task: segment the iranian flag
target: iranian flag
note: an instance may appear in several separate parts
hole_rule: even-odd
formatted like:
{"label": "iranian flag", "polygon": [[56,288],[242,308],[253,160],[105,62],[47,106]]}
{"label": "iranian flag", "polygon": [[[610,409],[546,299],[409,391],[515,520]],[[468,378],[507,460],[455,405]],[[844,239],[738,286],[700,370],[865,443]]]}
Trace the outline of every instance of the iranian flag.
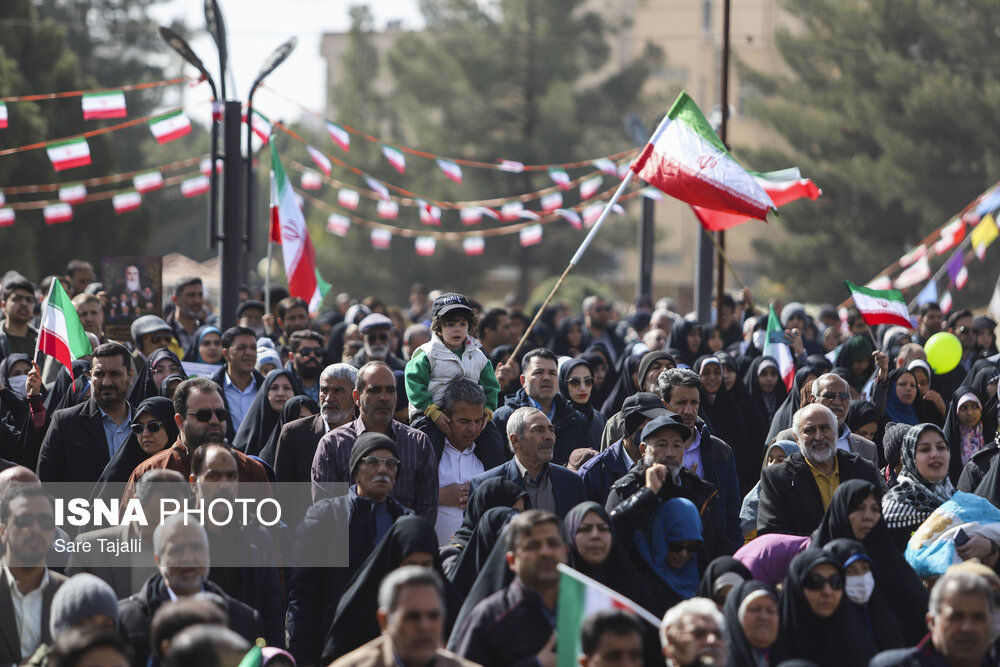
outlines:
{"label": "iranian flag", "polygon": [[540,223],[523,228],[519,233],[519,239],[521,247],[527,247],[541,243],[543,236],[543,229]]}
{"label": "iranian flag", "polygon": [[345,216],[335,213],[329,215],[326,227],[327,231],[339,237],[346,237],[350,228],[350,220]]}
{"label": "iranian flag", "polygon": [[581,642],[581,629],[585,619],[594,613],[609,609],[619,609],[630,613],[650,623],[655,627],[659,627],[659,619],[636,603],[611,589],[564,564],[558,564],[560,575],[556,625],[557,647],[557,667],[577,667],[579,656],[583,653]]}
{"label": "iranian flag", "polygon": [[288,281],[290,295],[304,299],[309,305],[309,311],[313,313],[318,312],[324,297],[331,287],[319,274],[316,267],[315,253],[302,212],[296,201],[292,187],[279,158],[273,136],[270,142],[274,183],[273,191],[276,195],[277,215],[280,224],[281,240],[285,270]]}
{"label": "iranian flag", "polygon": [[78,183],[60,187],[59,192],[59,199],[60,201],[72,204],[79,203],[85,200],[87,196],[87,192],[86,187],[82,184]]}
{"label": "iranian flag", "polygon": [[62,223],[72,220],[73,216],[73,210],[71,205],[63,202],[48,205],[44,207],[43,212],[44,221],[47,225]]}
{"label": "iranian flag", "polygon": [[506,159],[501,159],[499,162],[498,169],[510,173],[522,173],[524,170],[524,164],[520,162]]}
{"label": "iranian flag", "polygon": [[484,238],[480,236],[476,236],[472,237],[466,237],[462,243],[465,254],[469,256],[478,256],[483,254],[485,246]]}
{"label": "iranian flag", "polygon": [[467,208],[462,208],[459,213],[461,222],[465,225],[474,225],[480,223],[482,219],[482,210],[478,207],[471,207]]}
{"label": "iranian flag", "polygon": [[369,176],[365,176],[366,183],[371,190],[377,194],[382,201],[389,201],[391,198],[388,188],[381,182]]}
{"label": "iranian flag", "polygon": [[580,184],[580,196],[582,200],[590,199],[597,194],[603,181],[602,177],[599,175],[586,180]]}
{"label": "iranian flag", "polygon": [[859,286],[849,281],[844,282],[851,294],[855,305],[866,323],[870,326],[875,326],[881,324],[898,325],[907,328],[912,328],[906,301],[900,292],[896,290],[875,290]]}
{"label": "iranian flag", "polygon": [[[254,109],[251,117],[250,128],[262,141],[267,142],[272,133],[272,125],[270,121],[265,115]],[[246,122],[246,115],[244,114],[243,120]]]}
{"label": "iranian flag", "polygon": [[415,248],[417,256],[431,256],[434,254],[436,247],[436,239],[433,237],[422,236],[415,239]]}
{"label": "iranian flag", "polygon": [[401,151],[393,147],[383,144],[381,148],[383,154],[387,161],[401,174],[405,174],[405,157]]}
{"label": "iranian flag", "polygon": [[392,235],[390,231],[380,228],[371,229],[370,237],[373,248],[381,250],[385,250],[390,247]]}
{"label": "iranian flag", "polygon": [[784,341],[784,330],[772,304],[769,307],[769,314],[763,355],[773,358],[778,364],[779,375],[784,382],[786,389],[790,390],[794,381],[795,367],[790,348]]}
{"label": "iranian flag", "polygon": [[127,111],[124,93],[120,91],[110,91],[112,92],[90,93],[82,95],[82,107],[84,120],[101,119],[122,118],[127,116]]}
{"label": "iranian flag", "polygon": [[399,210],[398,203],[394,201],[379,201],[376,208],[377,216],[382,219],[394,220],[398,218],[398,212]]}
{"label": "iranian flag", "polygon": [[8,126],[8,112],[7,108],[6,103],[0,101],[0,129],[6,129]]}
{"label": "iranian flag", "polygon": [[360,196],[358,192],[347,188],[341,188],[338,192],[338,203],[343,207],[354,211],[357,208],[360,201]]}
{"label": "iranian flag", "polygon": [[561,193],[557,191],[543,196],[540,201],[541,211],[550,212],[560,208],[563,204],[563,198]]}
{"label": "iranian flag", "polygon": [[50,287],[50,292],[43,306],[38,338],[38,350],[52,357],[66,368],[72,378],[72,362],[77,359],[92,352],[92,347],[70,299],[64,290],[59,280],[52,280]]}
{"label": "iranian flag", "polygon": [[13,225],[16,217],[15,210],[6,206],[5,208],[0,208],[0,227],[5,227]]}
{"label": "iranian flag", "polygon": [[463,180],[462,168],[456,163],[452,161],[443,159],[437,159],[436,162],[438,166],[447,178],[460,185],[462,184]]}
{"label": "iranian flag", "polygon": [[115,212],[119,214],[140,208],[142,204],[141,193],[134,191],[126,191],[113,196],[112,202]]}
{"label": "iranian flag", "polygon": [[582,230],[583,226],[582,220],[578,212],[572,209],[566,209],[560,208],[555,211],[555,213],[567,221],[577,230]]}
{"label": "iranian flag", "polygon": [[550,167],[548,170],[548,174],[555,184],[562,190],[568,190],[570,187],[570,178],[567,172],[562,167]]}
{"label": "iranian flag", "polygon": [[307,151],[310,157],[313,161],[327,177],[331,176],[332,170],[332,166],[331,162],[323,153],[311,146],[307,144]]}
{"label": "iranian flag", "polygon": [[46,149],[55,170],[59,171],[91,164],[91,156],[86,138],[81,137],[66,141],[47,144]]}
{"label": "iranian flag", "polygon": [[334,123],[327,121],[326,125],[329,133],[333,141],[345,152],[349,152],[350,146],[350,134],[342,127]]}
{"label": "iranian flag", "polygon": [[631,168],[639,177],[666,193],[691,205],[741,216],[765,220],[768,212],[775,208],[774,202],[750,174],[733,159],[698,107],[686,92],[681,92],[667,115],[668,123],[662,123]]}
{"label": "iranian flag", "polygon": [[136,175],[133,179],[133,185],[138,192],[144,194],[151,191],[159,189],[163,187],[164,181],[162,174],[158,171],[153,171]]}
{"label": "iranian flag", "polygon": [[[823,193],[810,179],[803,178],[796,167],[783,170],[764,173],[748,172],[773,202],[776,207],[804,198],[815,200]],[[749,220],[745,215],[735,215],[712,210],[693,205],[693,210],[703,227],[709,231],[719,231],[738,225]]]}
{"label": "iranian flag", "polygon": [[599,158],[592,161],[593,166],[609,176],[616,177],[618,173],[618,169],[614,162],[607,158]]}
{"label": "iranian flag", "polygon": [[199,175],[182,181],[180,188],[182,195],[187,198],[191,198],[205,193],[210,190],[210,179],[204,175]]}
{"label": "iranian flag", "polygon": [[159,144],[164,144],[179,138],[191,132],[191,124],[189,119],[183,111],[178,111],[173,113],[168,114],[152,119],[149,123],[150,129]]}

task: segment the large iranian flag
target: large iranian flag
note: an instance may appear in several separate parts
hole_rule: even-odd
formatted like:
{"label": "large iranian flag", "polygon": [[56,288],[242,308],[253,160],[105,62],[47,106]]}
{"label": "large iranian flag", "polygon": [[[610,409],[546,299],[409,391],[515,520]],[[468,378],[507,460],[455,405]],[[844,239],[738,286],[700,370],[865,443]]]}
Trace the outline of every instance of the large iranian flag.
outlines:
{"label": "large iranian flag", "polygon": [[882,324],[897,325],[912,329],[913,325],[910,320],[908,307],[904,298],[898,290],[875,290],[859,286],[849,281],[844,281],[851,294],[855,305],[866,323],[870,326]]}
{"label": "large iranian flag", "polygon": [[662,191],[688,204],[726,213],[765,220],[768,212],[775,208],[773,201],[748,172],[731,156],[698,107],[686,92],[682,92],[631,168],[641,178]]}
{"label": "large iranian flag", "polygon": [[769,314],[763,356],[774,358],[778,365],[779,374],[787,390],[791,390],[794,379],[795,370],[794,361],[788,344],[784,342],[784,330],[772,303],[769,307]]}
{"label": "large iranian flag", "polygon": [[297,202],[291,184],[281,163],[272,134],[270,141],[273,183],[272,187],[273,205],[279,227],[285,270],[288,281],[290,295],[304,299],[309,305],[309,311],[313,313],[318,312],[324,296],[331,287],[319,274],[316,267],[315,253],[302,212]]}
{"label": "large iranian flag", "polygon": [[38,338],[38,350],[52,357],[66,368],[72,378],[72,362],[77,359],[92,352],[92,347],[74,307],[59,280],[52,280],[49,295],[43,306]]}
{"label": "large iranian flag", "polygon": [[658,627],[660,620],[639,605],[609,588],[564,564],[558,564],[560,574],[556,629],[557,641],[557,667],[575,667],[582,652],[581,637],[581,628],[585,619],[591,614],[607,609],[623,609]]}
{"label": "large iranian flag", "polygon": [[[823,192],[809,179],[803,178],[798,168],[790,168],[778,171],[762,173],[748,172],[770,198],[777,208],[800,198],[817,199]],[[697,206],[693,206],[694,213],[704,228],[709,231],[720,231],[747,222],[750,218],[744,215],[734,215]]]}

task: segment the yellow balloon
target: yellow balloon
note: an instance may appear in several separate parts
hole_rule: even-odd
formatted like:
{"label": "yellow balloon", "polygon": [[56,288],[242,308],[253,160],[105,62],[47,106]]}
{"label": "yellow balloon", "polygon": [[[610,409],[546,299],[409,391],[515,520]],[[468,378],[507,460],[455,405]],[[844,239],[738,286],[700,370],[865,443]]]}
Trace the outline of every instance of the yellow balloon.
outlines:
{"label": "yellow balloon", "polygon": [[962,345],[959,339],[953,334],[946,332],[940,332],[931,336],[924,345],[927,360],[935,374],[939,375],[947,373],[955,369],[961,361],[962,353]]}

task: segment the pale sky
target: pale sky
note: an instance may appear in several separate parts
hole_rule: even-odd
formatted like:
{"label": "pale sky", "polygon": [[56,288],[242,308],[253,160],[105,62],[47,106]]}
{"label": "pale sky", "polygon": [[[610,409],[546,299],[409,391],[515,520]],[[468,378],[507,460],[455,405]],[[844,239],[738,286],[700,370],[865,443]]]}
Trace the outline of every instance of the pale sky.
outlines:
{"label": "pale sky", "polygon": [[[319,54],[320,36],[325,32],[342,32],[350,28],[349,9],[354,5],[369,4],[375,17],[375,28],[380,31],[388,21],[402,20],[405,28],[418,29],[421,22],[416,0],[377,0],[367,3],[357,0],[219,0],[228,36],[230,70],[236,84],[236,91],[226,90],[230,98],[245,101],[248,89],[263,62],[272,51],[291,36],[298,36],[298,44],[293,54],[266,79],[268,85],[299,101],[312,110],[322,112],[325,104],[326,64]],[[170,0],[154,8],[153,15],[165,24],[180,16],[191,29],[205,29],[204,0]],[[268,116],[293,121],[299,117],[300,110],[266,91],[260,90],[255,95],[255,106]],[[205,32],[191,41],[191,45],[218,83],[218,57],[215,44]],[[188,65],[185,73],[196,74],[196,70]]]}

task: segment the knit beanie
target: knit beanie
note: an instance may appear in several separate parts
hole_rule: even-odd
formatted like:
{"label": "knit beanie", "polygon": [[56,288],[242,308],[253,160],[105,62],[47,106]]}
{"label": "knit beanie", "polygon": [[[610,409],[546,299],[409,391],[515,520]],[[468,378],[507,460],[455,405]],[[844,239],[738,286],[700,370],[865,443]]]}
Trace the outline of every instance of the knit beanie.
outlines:
{"label": "knit beanie", "polygon": [[389,450],[396,458],[399,458],[398,448],[395,441],[386,435],[379,433],[370,431],[366,431],[357,437],[351,450],[350,461],[350,473],[352,478],[362,458],[368,455],[370,452],[381,449]]}
{"label": "knit beanie", "polygon": [[117,597],[113,589],[105,582],[96,576],[88,573],[80,573],[73,576],[59,588],[53,598],[50,615],[50,630],[52,637],[57,637],[83,620],[93,616],[103,615],[112,618],[117,626],[119,614]]}

